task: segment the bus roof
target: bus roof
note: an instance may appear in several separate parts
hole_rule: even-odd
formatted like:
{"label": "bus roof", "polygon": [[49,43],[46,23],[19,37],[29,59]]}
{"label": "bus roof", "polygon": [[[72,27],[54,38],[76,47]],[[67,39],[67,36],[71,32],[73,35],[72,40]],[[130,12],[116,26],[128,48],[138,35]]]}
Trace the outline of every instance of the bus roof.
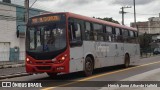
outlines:
{"label": "bus roof", "polygon": [[[135,28],[130,27],[123,25],[118,24],[106,21],[98,19],[85,16],[73,13],[69,12],[56,12],[54,13],[47,13],[42,15],[42,17],[44,15],[57,14],[65,14],[68,16],[66,17],[71,17],[83,20],[97,23],[104,24],[110,26],[121,28],[131,30],[137,31],[137,29]],[[36,16],[35,15],[35,17],[36,17]],[[41,16],[41,15],[40,15],[40,16]]]}

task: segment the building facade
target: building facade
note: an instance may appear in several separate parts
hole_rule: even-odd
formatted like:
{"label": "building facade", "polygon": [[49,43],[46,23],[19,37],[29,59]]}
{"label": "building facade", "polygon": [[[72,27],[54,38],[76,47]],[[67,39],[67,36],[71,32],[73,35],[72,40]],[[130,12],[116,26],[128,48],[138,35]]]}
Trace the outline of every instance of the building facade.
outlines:
{"label": "building facade", "polygon": [[[138,28],[141,33],[149,33],[148,28],[148,21],[144,22],[137,22],[137,24]],[[131,23],[131,25],[129,26],[136,28],[135,23]]]}
{"label": "building facade", "polygon": [[[152,17],[147,20],[149,21],[141,22],[137,22],[137,25],[140,32],[151,34],[160,34],[160,15],[159,13],[159,17]],[[131,27],[135,27],[135,24],[133,23],[130,24]]]}
{"label": "building facade", "polygon": [[[10,61],[21,60],[25,60],[25,31],[26,29],[24,19],[25,19],[24,15],[25,10],[23,6],[12,4],[10,3],[0,2],[0,61]],[[30,9],[30,17],[37,15],[41,13],[46,12],[41,10],[35,9]]]}

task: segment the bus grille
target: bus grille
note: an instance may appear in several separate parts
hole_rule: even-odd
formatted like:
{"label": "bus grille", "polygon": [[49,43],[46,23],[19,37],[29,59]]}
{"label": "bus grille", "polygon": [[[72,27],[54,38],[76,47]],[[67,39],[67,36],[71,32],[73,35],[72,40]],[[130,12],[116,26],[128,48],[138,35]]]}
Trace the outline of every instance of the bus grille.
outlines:
{"label": "bus grille", "polygon": [[42,70],[50,70],[51,68],[51,66],[37,66],[37,69]]}

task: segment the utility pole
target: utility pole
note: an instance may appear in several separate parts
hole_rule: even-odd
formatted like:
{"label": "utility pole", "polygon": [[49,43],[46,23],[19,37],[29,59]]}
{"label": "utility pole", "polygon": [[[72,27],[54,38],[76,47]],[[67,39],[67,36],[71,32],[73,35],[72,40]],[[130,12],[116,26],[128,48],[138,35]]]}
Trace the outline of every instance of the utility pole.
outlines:
{"label": "utility pole", "polygon": [[121,14],[122,12],[122,25],[124,25],[124,14],[127,12],[124,12],[124,7],[121,8],[122,10]]}
{"label": "utility pole", "polygon": [[128,6],[126,7],[122,7],[121,9],[123,10],[118,13],[122,14],[122,25],[124,25],[124,14],[128,13],[123,11],[125,10],[123,9],[128,8],[132,8]]}
{"label": "utility pole", "polygon": [[134,8],[134,22],[135,26],[137,29],[138,34],[139,36],[139,31],[136,21],[136,11],[135,4],[135,0],[133,0]]}
{"label": "utility pole", "polygon": [[26,25],[27,25],[29,18],[29,0],[25,0],[25,4],[24,2],[25,6],[24,4],[25,8],[25,21]]}

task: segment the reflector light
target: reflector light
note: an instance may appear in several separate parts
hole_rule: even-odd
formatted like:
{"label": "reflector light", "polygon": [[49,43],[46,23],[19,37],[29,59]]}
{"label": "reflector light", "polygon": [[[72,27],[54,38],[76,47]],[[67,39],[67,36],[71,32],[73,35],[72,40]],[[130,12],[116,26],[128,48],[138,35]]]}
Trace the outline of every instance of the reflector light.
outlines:
{"label": "reflector light", "polygon": [[53,61],[52,62],[56,61],[56,58],[55,58],[51,60]]}

